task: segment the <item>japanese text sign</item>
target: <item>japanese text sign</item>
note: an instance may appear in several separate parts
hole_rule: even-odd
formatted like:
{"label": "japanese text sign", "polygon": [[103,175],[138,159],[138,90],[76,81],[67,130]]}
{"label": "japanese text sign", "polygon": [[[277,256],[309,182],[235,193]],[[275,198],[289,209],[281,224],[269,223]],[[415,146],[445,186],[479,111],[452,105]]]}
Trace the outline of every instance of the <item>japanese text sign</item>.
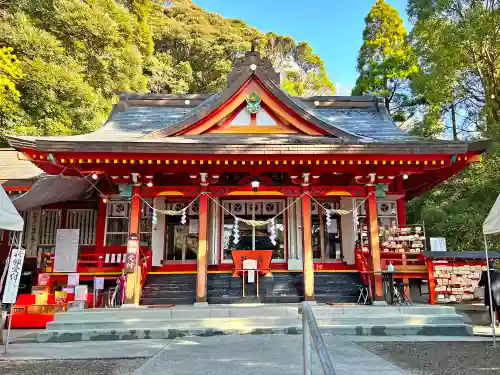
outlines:
{"label": "japanese text sign", "polygon": [[127,250],[125,264],[125,268],[127,272],[133,272],[135,268],[137,265],[137,261],[139,253],[139,240],[135,239],[129,239],[128,242],[127,246]]}
{"label": "japanese text sign", "polygon": [[22,269],[25,255],[25,249],[20,248],[16,249],[13,249],[11,255],[8,270],[7,278],[6,282],[3,296],[2,303],[9,304],[14,304],[16,301],[20,279],[22,273]]}

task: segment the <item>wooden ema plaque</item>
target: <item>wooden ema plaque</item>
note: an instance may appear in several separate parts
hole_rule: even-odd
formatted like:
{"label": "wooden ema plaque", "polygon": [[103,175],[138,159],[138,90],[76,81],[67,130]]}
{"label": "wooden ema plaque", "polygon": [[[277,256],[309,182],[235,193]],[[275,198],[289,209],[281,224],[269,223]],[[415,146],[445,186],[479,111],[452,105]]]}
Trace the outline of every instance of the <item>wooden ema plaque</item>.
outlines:
{"label": "wooden ema plaque", "polygon": [[66,305],[56,304],[49,304],[45,305],[28,305],[27,308],[27,313],[30,314],[55,314],[59,312],[63,312],[67,311],[67,309]]}
{"label": "wooden ema plaque", "polygon": [[243,261],[247,259],[252,259],[257,261],[257,265],[259,274],[263,274],[270,278],[271,274],[271,263],[273,251],[271,250],[233,250],[232,255],[234,267],[233,277],[238,277],[242,273],[243,265]]}

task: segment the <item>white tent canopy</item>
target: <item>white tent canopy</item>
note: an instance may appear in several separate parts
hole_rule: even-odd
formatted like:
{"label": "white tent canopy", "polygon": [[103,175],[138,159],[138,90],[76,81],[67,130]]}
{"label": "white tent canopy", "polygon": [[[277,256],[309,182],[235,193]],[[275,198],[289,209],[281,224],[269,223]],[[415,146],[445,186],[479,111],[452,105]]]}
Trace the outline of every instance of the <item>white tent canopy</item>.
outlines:
{"label": "white tent canopy", "polygon": [[488,248],[487,235],[498,234],[500,233],[500,194],[496,200],[487,217],[483,224],[483,233],[485,249],[485,255],[487,267],[487,271],[489,298],[490,304],[489,308],[493,331],[493,342],[495,348],[496,346],[496,324],[495,313],[493,308],[492,285],[491,280],[492,282],[491,272],[489,264]]}
{"label": "white tent canopy", "polygon": [[483,224],[483,234],[489,235],[490,234],[496,234],[500,233],[500,194],[496,200],[489,214]]}
{"label": "white tent canopy", "polygon": [[0,186],[0,229],[8,230],[13,231],[23,231],[24,223],[23,219],[15,208],[13,204],[1,185]]}

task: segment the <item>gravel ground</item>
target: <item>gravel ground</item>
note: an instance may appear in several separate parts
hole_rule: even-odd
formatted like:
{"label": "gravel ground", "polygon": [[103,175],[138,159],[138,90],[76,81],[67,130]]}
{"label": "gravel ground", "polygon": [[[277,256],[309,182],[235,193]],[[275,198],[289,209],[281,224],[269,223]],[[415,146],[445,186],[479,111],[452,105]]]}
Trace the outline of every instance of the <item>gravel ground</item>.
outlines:
{"label": "gravel ground", "polygon": [[500,374],[500,348],[495,349],[490,342],[421,342],[417,343],[403,342],[388,343],[376,342],[365,342],[356,344],[389,361],[415,375],[496,375]]}
{"label": "gravel ground", "polygon": [[0,361],[0,373],[3,375],[65,375],[69,374],[74,375],[126,375],[130,374],[136,369],[143,364],[146,359],[142,358],[136,358],[134,359],[115,359],[93,360],[64,360],[30,361]]}

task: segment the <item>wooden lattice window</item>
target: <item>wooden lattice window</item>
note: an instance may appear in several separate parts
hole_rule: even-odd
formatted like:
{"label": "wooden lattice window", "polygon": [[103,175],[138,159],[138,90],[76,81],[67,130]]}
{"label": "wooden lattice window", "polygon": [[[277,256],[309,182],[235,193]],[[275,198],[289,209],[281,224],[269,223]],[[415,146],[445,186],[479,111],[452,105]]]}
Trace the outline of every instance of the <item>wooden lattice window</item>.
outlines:
{"label": "wooden lattice window", "polygon": [[66,222],[66,229],[80,229],[79,244],[88,246],[95,245],[95,239],[97,220],[97,210],[89,209],[71,209],[67,211]]}
{"label": "wooden lattice window", "polygon": [[55,245],[57,229],[61,228],[60,227],[61,221],[61,209],[47,209],[42,211],[41,224],[41,228],[39,238],[39,245]]}
{"label": "wooden lattice window", "polygon": [[124,201],[111,201],[107,206],[106,235],[106,239],[105,246],[126,246],[128,238],[130,209],[130,202]]}

